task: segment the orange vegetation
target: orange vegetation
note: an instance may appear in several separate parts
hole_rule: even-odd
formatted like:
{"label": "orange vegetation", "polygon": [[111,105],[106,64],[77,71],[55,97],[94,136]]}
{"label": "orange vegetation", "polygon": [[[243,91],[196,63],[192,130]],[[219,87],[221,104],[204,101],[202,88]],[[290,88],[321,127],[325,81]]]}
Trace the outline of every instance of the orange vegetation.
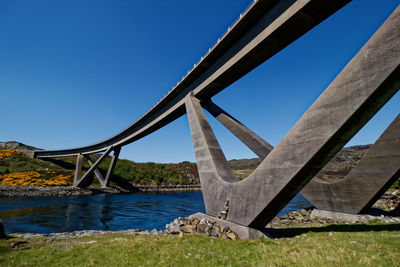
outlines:
{"label": "orange vegetation", "polygon": [[0,175],[1,185],[16,186],[29,186],[27,185],[34,186],[65,186],[69,184],[69,180],[72,176],[64,175],[57,175],[51,178],[47,179],[40,178],[41,174],[36,171],[27,171],[23,172],[15,172],[8,174]]}
{"label": "orange vegetation", "polygon": [[10,149],[6,149],[4,150],[0,150],[0,159],[14,155],[19,155],[23,153],[21,152],[16,150]]}

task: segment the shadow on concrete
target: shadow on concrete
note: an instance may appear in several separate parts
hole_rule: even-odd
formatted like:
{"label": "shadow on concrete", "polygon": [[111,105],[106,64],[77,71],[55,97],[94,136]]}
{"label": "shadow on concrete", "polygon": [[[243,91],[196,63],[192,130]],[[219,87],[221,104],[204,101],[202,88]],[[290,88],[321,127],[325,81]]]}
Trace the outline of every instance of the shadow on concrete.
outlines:
{"label": "shadow on concrete", "polygon": [[269,228],[265,231],[270,237],[275,238],[282,238],[295,237],[295,236],[307,233],[335,232],[368,232],[375,231],[373,232],[382,231],[400,231],[400,224],[390,224],[368,225],[359,224],[349,225],[345,225],[340,224],[336,225],[330,225],[318,227],[281,228]]}

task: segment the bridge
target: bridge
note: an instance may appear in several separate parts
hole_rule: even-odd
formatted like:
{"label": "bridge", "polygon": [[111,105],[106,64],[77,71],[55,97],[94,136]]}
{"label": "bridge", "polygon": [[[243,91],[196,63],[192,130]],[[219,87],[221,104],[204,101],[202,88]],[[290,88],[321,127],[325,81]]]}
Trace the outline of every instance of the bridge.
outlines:
{"label": "bridge", "polygon": [[[91,182],[91,178],[94,174],[104,188],[109,184],[121,148],[154,132],[187,113],[193,141],[207,214],[215,217],[220,216],[226,205],[230,206],[223,219],[237,224],[254,228],[263,228],[296,194],[300,192],[315,175],[375,114],[400,89],[400,8],[396,9],[393,13],[299,120],[275,148],[234,118],[212,101],[212,97],[276,54],[348,3],[351,0],[256,0],[249,7],[197,64],[153,107],[129,127],[112,137],[94,145],[64,150],[46,150],[34,151],[34,158],[43,158],[69,156],[76,156],[77,160],[74,182],[74,186],[87,187]],[[232,172],[202,109],[205,108],[263,160],[254,172],[242,181],[238,181]],[[107,174],[104,178],[97,168],[102,161],[112,153],[112,158]],[[91,168],[81,177],[81,166],[84,158],[89,161]],[[90,154],[103,153],[94,163],[91,159]]]}

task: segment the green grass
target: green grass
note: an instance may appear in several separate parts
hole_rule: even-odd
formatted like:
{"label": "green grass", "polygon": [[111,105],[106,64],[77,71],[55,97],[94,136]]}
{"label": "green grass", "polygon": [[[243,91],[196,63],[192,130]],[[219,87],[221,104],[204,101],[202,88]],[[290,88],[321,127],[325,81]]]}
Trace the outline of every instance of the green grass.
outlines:
{"label": "green grass", "polygon": [[110,234],[105,236],[78,238],[66,240],[58,240],[48,243],[43,240],[30,243],[23,248],[15,249],[10,249],[10,243],[15,242],[16,238],[0,241],[0,266],[7,266],[283,266],[399,266],[400,250],[400,224],[379,224],[377,225],[329,225],[321,227],[311,226],[281,230],[284,238],[233,241],[211,238],[202,235],[188,234],[181,238],[174,236],[161,237],[157,236],[135,236],[116,234]]}

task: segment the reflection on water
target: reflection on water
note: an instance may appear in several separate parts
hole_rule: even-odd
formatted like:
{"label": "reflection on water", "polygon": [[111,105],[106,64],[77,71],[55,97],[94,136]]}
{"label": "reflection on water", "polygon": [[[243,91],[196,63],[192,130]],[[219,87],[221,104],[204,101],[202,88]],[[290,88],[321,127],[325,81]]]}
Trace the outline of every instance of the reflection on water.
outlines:
{"label": "reflection on water", "polygon": [[[3,221],[7,233],[28,232],[41,233],[62,232],[89,229],[96,230],[151,229],[164,229],[165,224],[180,216],[187,216],[196,212],[205,212],[202,195],[200,192],[190,192],[188,193],[158,194],[132,194],[65,197],[7,198],[0,198],[0,217]],[[309,202],[299,195],[284,208],[279,215],[283,215],[290,211],[310,206]]]}

